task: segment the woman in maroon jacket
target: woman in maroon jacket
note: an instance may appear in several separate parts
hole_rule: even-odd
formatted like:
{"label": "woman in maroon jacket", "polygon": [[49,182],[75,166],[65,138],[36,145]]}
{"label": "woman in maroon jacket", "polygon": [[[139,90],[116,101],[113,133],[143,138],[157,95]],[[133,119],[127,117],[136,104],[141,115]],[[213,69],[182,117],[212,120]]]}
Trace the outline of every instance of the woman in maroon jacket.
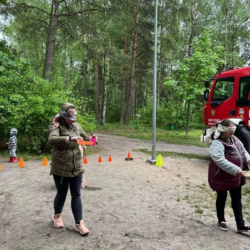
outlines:
{"label": "woman in maroon jacket", "polygon": [[209,165],[208,180],[210,187],[217,193],[216,204],[218,223],[219,228],[224,231],[228,230],[224,214],[225,205],[228,191],[229,191],[231,198],[231,202],[235,217],[238,232],[246,232],[250,231],[250,227],[245,224],[242,213],[241,188],[245,183],[245,178],[242,170],[248,170],[248,166],[250,163],[250,156],[238,138],[233,135],[236,129],[235,124],[231,120],[225,119],[218,124],[215,132],[212,136],[213,140],[209,150],[211,158],[212,158]]}

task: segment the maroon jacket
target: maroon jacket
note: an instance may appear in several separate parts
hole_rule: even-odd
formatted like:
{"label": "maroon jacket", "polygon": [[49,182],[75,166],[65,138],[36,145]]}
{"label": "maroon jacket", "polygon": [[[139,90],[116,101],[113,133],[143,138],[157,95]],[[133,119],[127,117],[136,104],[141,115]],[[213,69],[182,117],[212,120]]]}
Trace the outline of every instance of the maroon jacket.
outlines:
{"label": "maroon jacket", "polygon": [[[245,177],[243,177],[235,176],[226,172],[218,167],[212,159],[211,160],[209,166],[208,177],[208,181],[211,188],[216,191],[224,191],[238,188],[241,184],[241,186],[245,184]],[[232,138],[233,142],[233,144],[229,142],[223,138],[220,137],[216,140],[218,140],[224,145],[225,149],[225,158],[229,161],[240,167],[243,170],[247,169],[247,160],[244,153],[244,149],[242,145],[237,137],[233,136]]]}

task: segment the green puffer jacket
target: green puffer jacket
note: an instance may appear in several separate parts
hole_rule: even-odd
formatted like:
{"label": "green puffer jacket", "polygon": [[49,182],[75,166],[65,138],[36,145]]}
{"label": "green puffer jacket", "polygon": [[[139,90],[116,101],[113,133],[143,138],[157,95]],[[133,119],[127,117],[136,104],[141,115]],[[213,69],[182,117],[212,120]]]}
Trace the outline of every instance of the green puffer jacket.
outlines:
{"label": "green puffer jacket", "polygon": [[[83,161],[81,153],[79,146],[76,142],[67,142],[66,139],[69,136],[81,136],[86,141],[90,140],[81,127],[79,123],[75,122],[71,124],[64,124],[60,123],[58,127],[50,132],[48,140],[49,143],[55,147],[52,153],[51,168],[50,175],[56,175],[64,177],[76,177],[79,173],[84,172]],[[74,106],[73,104],[67,103],[70,106]],[[67,107],[64,109],[67,110]],[[63,106],[62,109],[63,111]]]}

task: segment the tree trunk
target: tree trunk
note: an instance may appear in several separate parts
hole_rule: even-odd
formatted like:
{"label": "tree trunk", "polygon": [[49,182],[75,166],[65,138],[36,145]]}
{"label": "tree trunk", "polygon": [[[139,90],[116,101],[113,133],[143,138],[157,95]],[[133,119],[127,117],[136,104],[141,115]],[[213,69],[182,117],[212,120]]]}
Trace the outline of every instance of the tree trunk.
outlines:
{"label": "tree trunk", "polygon": [[[87,66],[85,57],[85,53],[83,51],[82,67],[83,84],[83,98],[87,100],[88,98],[88,88],[87,73]],[[88,103],[85,108],[85,111],[88,112],[89,106],[88,108]]]}
{"label": "tree trunk", "polygon": [[[83,81],[83,85],[82,89],[83,97],[84,100],[88,100],[88,86],[87,73],[87,69],[86,56],[84,43],[84,39],[83,28],[82,30],[82,34],[81,38],[82,44],[82,51],[83,49],[82,56],[82,73]],[[86,106],[82,108],[84,109],[85,107],[85,112],[88,112],[89,106],[88,108],[88,104],[86,104]]]}
{"label": "tree trunk", "polygon": [[66,46],[63,52],[62,59],[62,64],[61,62],[63,73],[63,89],[66,90],[67,88],[67,67],[66,63],[67,61]]}
{"label": "tree trunk", "polygon": [[94,26],[93,32],[94,46],[93,51],[94,49],[94,63],[95,81],[95,117],[98,122],[99,122],[99,70],[98,59],[97,44],[97,40],[96,27]]}
{"label": "tree trunk", "polygon": [[138,4],[136,8],[135,24],[135,28],[133,45],[132,58],[132,66],[130,83],[129,90],[129,95],[127,107],[124,123],[126,125],[128,125],[130,116],[130,114],[133,104],[133,100],[135,89],[134,83],[135,71],[135,67],[136,53],[138,36],[138,32],[139,16],[139,11]]}
{"label": "tree trunk", "polygon": [[[86,49],[84,34],[85,33],[84,26],[83,13],[81,13],[81,38],[82,54],[82,68],[83,86],[83,98],[84,100],[88,100],[88,88],[87,71],[87,67],[86,56],[85,47]],[[85,107],[82,108],[83,109],[85,108],[85,112],[88,112],[89,108],[89,104],[87,103]],[[83,9],[83,4],[81,0],[80,3],[80,9]]]}
{"label": "tree trunk", "polygon": [[[123,65],[123,80],[121,89],[122,95],[121,104],[120,121],[120,122],[124,122],[124,118],[125,102],[126,90],[126,86],[128,82],[128,78],[127,65]],[[125,56],[128,52],[128,38],[126,37],[125,41],[124,50],[124,51]]]}
{"label": "tree trunk", "polygon": [[190,101],[187,101],[187,106],[186,119],[185,134],[186,139],[188,136],[189,123],[189,119],[190,105]]}
{"label": "tree trunk", "polygon": [[95,60],[94,68],[95,70],[95,117],[98,122],[99,120],[99,84],[98,69],[98,62],[96,58]]}
{"label": "tree trunk", "polygon": [[53,56],[55,40],[57,20],[58,9],[60,4],[60,0],[53,0],[52,3],[50,16],[49,29],[48,34],[46,47],[46,51],[44,63],[43,74],[43,78],[49,81],[51,80],[51,72],[52,68]]}
{"label": "tree trunk", "polygon": [[105,52],[104,59],[104,81],[103,98],[103,105],[102,120],[101,124],[104,125],[105,125],[106,120],[106,116],[107,102],[107,84],[108,80],[107,67],[108,69],[107,64],[107,57]]}

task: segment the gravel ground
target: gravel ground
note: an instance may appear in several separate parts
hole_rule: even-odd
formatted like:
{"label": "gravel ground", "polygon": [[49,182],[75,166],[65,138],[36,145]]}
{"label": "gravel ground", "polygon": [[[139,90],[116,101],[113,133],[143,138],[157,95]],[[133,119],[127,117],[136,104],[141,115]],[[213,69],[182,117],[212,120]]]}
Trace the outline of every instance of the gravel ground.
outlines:
{"label": "gravel ground", "polygon": [[[250,234],[238,234],[229,201],[228,201],[226,213],[229,230],[225,232],[219,230],[216,224],[215,207],[214,208],[215,195],[207,185],[207,171],[208,161],[193,159],[162,157],[163,167],[158,167],[147,162],[150,156],[133,150],[140,148],[151,150],[152,142],[148,141],[98,134],[100,153],[87,156],[88,162],[85,166],[85,177],[88,183],[87,187],[82,192],[84,221],[90,232],[89,236],[83,237],[73,229],[74,222],[70,207],[70,195],[68,195],[63,214],[65,227],[61,229],[54,228],[52,223],[53,205],[55,190],[52,178],[49,174],[49,166],[42,166],[42,161],[24,161],[25,167],[20,169],[17,163],[7,163],[7,159],[0,159],[1,168],[0,175],[0,249],[7,250],[32,250],[36,249],[47,250],[92,250],[97,249],[106,250],[158,250],[169,249],[173,250],[228,249],[234,249],[245,250],[250,248]],[[208,149],[189,146],[172,145],[158,141],[156,147],[158,151],[169,151],[204,155],[208,155]],[[243,207],[245,218],[249,217],[250,208]],[[125,161],[128,151],[133,156],[133,161]],[[113,157],[112,162],[108,161],[109,156]],[[103,162],[97,162],[100,156]],[[246,202],[245,196],[242,202]]]}

